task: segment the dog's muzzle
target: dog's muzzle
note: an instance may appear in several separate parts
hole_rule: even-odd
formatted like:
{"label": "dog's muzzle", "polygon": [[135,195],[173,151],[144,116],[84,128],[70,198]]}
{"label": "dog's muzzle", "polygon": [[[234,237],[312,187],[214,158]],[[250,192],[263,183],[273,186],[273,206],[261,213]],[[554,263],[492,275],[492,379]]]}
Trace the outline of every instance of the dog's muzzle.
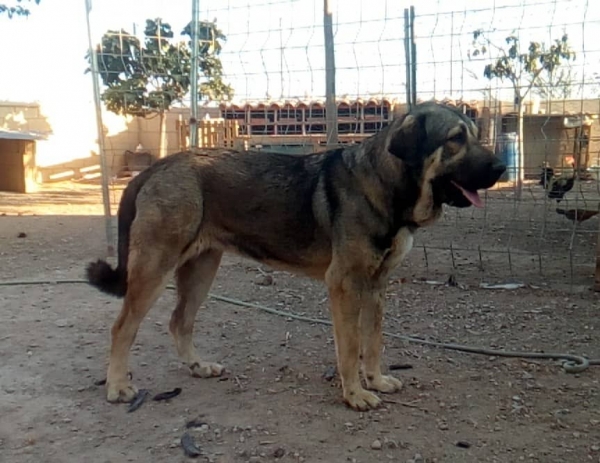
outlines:
{"label": "dog's muzzle", "polygon": [[450,177],[450,190],[454,189],[455,193],[449,191],[445,202],[456,207],[466,207],[472,205],[476,207],[484,207],[483,201],[479,195],[478,190],[484,190],[490,188],[495,185],[506,170],[506,165],[499,159],[492,155],[489,161],[484,163],[478,162],[478,168],[472,170],[468,169],[471,173],[468,179],[463,179],[458,176],[454,178]]}

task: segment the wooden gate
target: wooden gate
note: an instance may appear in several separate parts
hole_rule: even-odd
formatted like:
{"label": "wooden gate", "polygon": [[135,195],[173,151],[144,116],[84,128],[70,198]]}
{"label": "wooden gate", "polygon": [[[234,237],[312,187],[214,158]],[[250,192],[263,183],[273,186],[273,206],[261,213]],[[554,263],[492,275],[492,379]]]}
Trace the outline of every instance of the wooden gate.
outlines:
{"label": "wooden gate", "polygon": [[[238,121],[234,120],[218,119],[202,120],[198,121],[198,145],[202,148],[230,148],[234,147],[235,141],[238,137],[239,131],[239,126]],[[177,129],[179,136],[179,150],[181,151],[189,149],[189,141],[190,127],[188,122],[181,119],[177,121]]]}

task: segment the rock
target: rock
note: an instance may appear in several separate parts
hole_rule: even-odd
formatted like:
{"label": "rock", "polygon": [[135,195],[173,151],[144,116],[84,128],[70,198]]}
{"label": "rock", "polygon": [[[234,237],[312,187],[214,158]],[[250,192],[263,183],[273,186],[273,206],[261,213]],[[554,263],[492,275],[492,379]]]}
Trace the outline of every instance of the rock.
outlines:
{"label": "rock", "polygon": [[322,376],[323,379],[327,381],[332,381],[335,377],[337,373],[337,369],[335,365],[330,365],[332,366],[327,367]]}
{"label": "rock", "polygon": [[54,322],[55,326],[61,328],[73,326],[72,322],[68,321],[70,320],[63,319],[59,319]]}
{"label": "rock", "polygon": [[282,458],[285,454],[285,449],[284,449],[280,447],[276,449],[275,450],[273,453],[273,457],[276,458]]}
{"label": "rock", "polygon": [[384,438],[384,443],[383,441],[384,447],[385,447],[389,449],[394,449],[399,448],[399,444],[395,441],[387,438]]}
{"label": "rock", "polygon": [[381,450],[382,448],[382,444],[380,440],[378,438],[371,443],[371,449],[376,450]]}
{"label": "rock", "polygon": [[273,285],[274,281],[273,277],[271,275],[267,274],[261,274],[256,277],[254,281],[255,284],[261,286],[269,286]]}

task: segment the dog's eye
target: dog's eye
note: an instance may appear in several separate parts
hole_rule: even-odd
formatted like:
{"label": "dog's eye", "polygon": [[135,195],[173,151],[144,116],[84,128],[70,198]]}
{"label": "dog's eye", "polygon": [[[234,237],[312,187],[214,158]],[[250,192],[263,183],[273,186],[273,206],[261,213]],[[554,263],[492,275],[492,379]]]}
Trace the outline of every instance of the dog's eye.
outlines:
{"label": "dog's eye", "polygon": [[463,131],[461,131],[448,138],[446,141],[460,144],[464,144],[466,141],[466,133]]}

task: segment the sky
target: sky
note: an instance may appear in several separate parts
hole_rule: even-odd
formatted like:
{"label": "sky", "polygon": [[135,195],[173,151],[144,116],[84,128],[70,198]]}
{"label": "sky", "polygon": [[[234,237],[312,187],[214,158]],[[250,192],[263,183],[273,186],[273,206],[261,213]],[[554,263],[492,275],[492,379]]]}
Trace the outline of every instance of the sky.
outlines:
{"label": "sky", "polygon": [[[579,82],[589,82],[593,73],[600,71],[600,2],[592,0],[421,0],[416,4],[417,86],[419,97],[481,99],[481,90],[490,84],[482,77],[485,61],[468,60],[473,31],[483,27],[498,44],[513,31],[524,41],[534,40],[548,43],[567,32],[577,55],[573,68]],[[221,55],[227,81],[234,87],[236,100],[275,98],[319,98],[324,96],[323,3],[319,0],[200,0],[201,20],[215,20],[228,38]],[[39,101],[58,110],[65,108],[91,111],[92,86],[84,58],[88,45],[84,0],[42,0],[39,6],[32,5],[31,17],[8,20],[5,16],[0,18],[0,100]],[[330,0],[334,24],[338,96],[359,97],[386,95],[404,99],[405,75],[403,10],[412,3],[404,0]],[[94,42],[108,29],[142,30],[145,19],[159,17],[171,24],[177,33],[191,20],[192,0],[92,0],[91,22]],[[502,83],[494,83],[491,88],[495,95],[508,95]],[[1,0],[10,4],[13,0]]]}

